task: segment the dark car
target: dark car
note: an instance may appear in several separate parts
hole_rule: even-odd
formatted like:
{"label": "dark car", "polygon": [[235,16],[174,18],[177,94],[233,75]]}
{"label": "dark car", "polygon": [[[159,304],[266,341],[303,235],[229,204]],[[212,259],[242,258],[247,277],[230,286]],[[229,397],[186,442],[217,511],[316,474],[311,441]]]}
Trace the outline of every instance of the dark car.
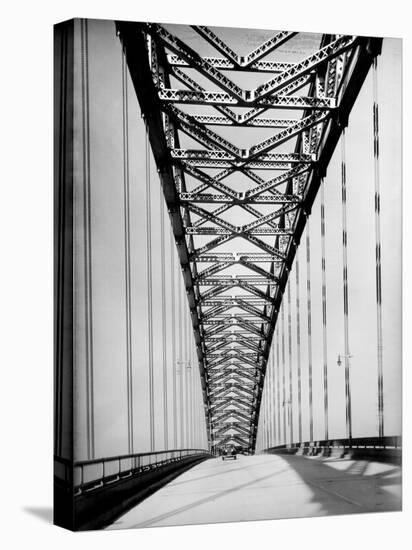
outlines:
{"label": "dark car", "polygon": [[236,455],[236,451],[235,447],[231,446],[230,446],[223,448],[222,459],[222,460],[229,459],[231,459],[236,460],[237,456]]}

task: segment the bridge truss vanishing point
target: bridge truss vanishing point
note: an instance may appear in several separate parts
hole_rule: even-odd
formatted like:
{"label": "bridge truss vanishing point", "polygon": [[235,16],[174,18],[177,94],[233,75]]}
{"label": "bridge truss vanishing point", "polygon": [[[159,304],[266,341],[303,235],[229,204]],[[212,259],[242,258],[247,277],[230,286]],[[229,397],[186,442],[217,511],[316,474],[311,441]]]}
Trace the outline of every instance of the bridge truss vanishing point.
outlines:
{"label": "bridge truss vanishing point", "polygon": [[[265,371],[277,317],[290,269],[315,197],[336,145],[348,121],[349,114],[373,60],[380,53],[381,39],[327,34],[320,37],[318,48],[298,63],[276,61],[277,49],[299,33],[279,32],[246,55],[239,55],[208,27],[196,26],[186,29],[196,37],[195,46],[204,42],[219,54],[215,57],[202,56],[193,45],[171,33],[165,26],[145,23],[116,22],[117,31],[122,43],[130,73],[146,125],[172,225],[190,309],[202,382],[209,442],[212,447],[221,447],[230,441],[254,451]],[[232,142],[257,136],[254,144],[240,147]],[[239,84],[247,81],[263,82],[250,90]],[[197,147],[185,148],[180,145],[189,139]],[[271,136],[262,140],[262,132]]]}

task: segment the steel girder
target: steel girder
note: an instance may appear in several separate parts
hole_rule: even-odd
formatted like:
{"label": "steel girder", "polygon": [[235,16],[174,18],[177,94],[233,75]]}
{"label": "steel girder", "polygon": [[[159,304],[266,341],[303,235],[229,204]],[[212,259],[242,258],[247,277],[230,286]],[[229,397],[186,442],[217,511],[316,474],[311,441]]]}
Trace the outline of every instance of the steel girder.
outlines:
{"label": "steel girder", "polygon": [[[297,248],[320,183],[374,57],[380,53],[381,39],[339,35],[323,35],[317,48],[295,64],[276,60],[276,50],[298,33],[280,32],[245,56],[238,55],[226,42],[207,27],[192,27],[197,34],[223,57],[207,57],[160,24],[117,22],[116,27],[121,40],[132,80],[146,125],[170,217],[183,274],[192,319],[203,391],[210,446],[223,445],[230,441],[254,449],[267,360],[282,298]],[[247,90],[226,75],[231,72],[268,74],[269,81]],[[242,148],[233,143],[233,129],[256,136],[255,145]],[[278,130],[264,140],[258,139],[259,128]],[[297,110],[294,118],[281,117],[282,109]],[[198,148],[180,146],[188,139],[198,143]],[[272,176],[263,178],[261,170],[274,172]],[[274,116],[260,116],[270,110]],[[204,82],[210,83],[210,89],[204,88]]]}

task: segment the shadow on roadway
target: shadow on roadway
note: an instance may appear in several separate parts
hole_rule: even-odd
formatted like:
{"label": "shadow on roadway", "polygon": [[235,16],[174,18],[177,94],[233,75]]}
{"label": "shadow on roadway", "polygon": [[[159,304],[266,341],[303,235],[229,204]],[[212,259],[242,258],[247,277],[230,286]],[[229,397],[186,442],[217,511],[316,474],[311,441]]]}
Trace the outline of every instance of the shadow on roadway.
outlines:
{"label": "shadow on roadway", "polygon": [[153,523],[167,519],[183,512],[191,510],[194,508],[223,497],[229,494],[243,489],[252,485],[257,482],[271,478],[287,471],[286,469],[263,476],[242,484],[238,484],[226,490],[217,493],[213,493],[212,495],[173,510],[164,514],[150,518],[150,519],[132,526],[129,528],[139,528],[151,526]]}

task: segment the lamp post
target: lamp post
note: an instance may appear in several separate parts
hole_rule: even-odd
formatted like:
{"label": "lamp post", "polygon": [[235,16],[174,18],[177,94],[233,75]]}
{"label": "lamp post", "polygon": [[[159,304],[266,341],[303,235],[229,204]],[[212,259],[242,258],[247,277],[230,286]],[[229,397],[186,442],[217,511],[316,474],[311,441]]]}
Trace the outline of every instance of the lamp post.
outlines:
{"label": "lamp post", "polygon": [[[177,360],[176,363],[176,365],[186,365],[189,370],[191,367],[191,363],[188,359],[188,361]],[[179,371],[178,372],[179,374]]]}
{"label": "lamp post", "polygon": [[350,354],[346,355],[342,354],[338,354],[337,363],[338,366],[341,366],[342,362],[342,358],[346,359],[350,360],[349,359],[353,357],[354,356]]}
{"label": "lamp post", "polygon": [[346,427],[347,437],[351,442],[352,436],[352,429],[351,406],[351,401],[350,378],[350,371],[349,373],[350,365],[350,359],[354,356],[348,353],[349,354],[338,354],[337,363],[340,367],[342,363],[342,359],[344,359],[345,365],[345,390],[346,412]]}

